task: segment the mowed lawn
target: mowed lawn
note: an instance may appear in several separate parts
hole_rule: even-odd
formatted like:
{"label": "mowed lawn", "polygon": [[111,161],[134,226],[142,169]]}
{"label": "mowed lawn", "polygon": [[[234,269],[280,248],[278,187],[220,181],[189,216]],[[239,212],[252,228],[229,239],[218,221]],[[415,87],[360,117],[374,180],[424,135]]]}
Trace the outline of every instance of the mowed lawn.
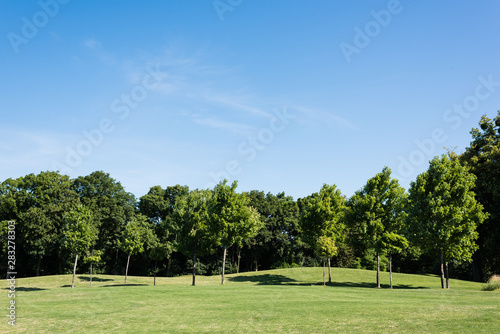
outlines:
{"label": "mowed lawn", "polygon": [[[322,286],[322,268],[295,268],[228,275],[226,285],[220,285],[220,277],[197,276],[197,286],[191,286],[191,277],[159,278],[155,287],[151,277],[129,277],[125,286],[122,276],[98,275],[94,277],[93,288],[89,288],[88,275],[78,275],[76,288],[71,290],[71,275],[18,279],[16,297],[16,327],[12,329],[3,313],[0,332],[33,333],[251,333],[300,333],[361,332],[402,333],[406,332],[457,333],[500,332],[500,292],[480,292],[482,284],[451,279],[451,290],[440,290],[440,278],[432,276],[394,274],[395,289],[387,290],[388,273],[382,273],[383,289],[375,289],[375,271],[333,268],[333,285]],[[6,316],[8,303],[7,290],[3,288],[0,300]]]}

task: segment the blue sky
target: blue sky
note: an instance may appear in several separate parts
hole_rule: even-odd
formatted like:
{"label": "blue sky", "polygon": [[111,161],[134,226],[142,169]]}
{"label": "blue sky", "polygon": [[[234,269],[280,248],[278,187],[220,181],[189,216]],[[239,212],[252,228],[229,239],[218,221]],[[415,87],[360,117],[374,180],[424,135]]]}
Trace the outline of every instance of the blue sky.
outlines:
{"label": "blue sky", "polygon": [[212,187],[220,176],[238,180],[239,191],[255,189],[275,193],[283,191],[297,199],[318,191],[323,183],[336,184],[348,197],[387,165],[405,188],[428,166],[428,161],[452,147],[461,153],[472,139],[469,133],[484,113],[493,118],[500,106],[500,45],[498,41],[500,3],[493,1],[336,1],[258,0],[146,1],[91,1],[63,0],[21,1],[7,0],[0,2],[0,94],[2,106],[0,128],[0,180],[56,169],[75,178],[99,169],[109,173],[139,198],[152,186],[187,185],[192,189]]}

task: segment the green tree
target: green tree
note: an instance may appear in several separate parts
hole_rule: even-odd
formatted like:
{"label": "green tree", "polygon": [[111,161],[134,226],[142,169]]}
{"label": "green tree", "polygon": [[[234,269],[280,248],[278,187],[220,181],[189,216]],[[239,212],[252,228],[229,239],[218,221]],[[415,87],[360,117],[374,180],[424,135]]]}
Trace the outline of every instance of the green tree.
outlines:
{"label": "green tree", "polygon": [[74,210],[65,215],[64,219],[65,223],[63,231],[63,243],[66,249],[68,249],[71,253],[75,255],[75,259],[73,271],[72,288],[74,288],[74,286],[77,264],[79,254],[86,254],[94,243],[97,237],[97,230],[92,223],[92,216],[90,210],[81,204]]}
{"label": "green tree", "polygon": [[72,187],[79,197],[81,202],[92,211],[94,221],[100,230],[99,237],[96,244],[96,248],[102,251],[103,262],[106,270],[112,273],[118,273],[119,264],[117,242],[120,239],[125,223],[133,217],[136,210],[136,200],[134,195],[125,191],[122,185],[108,174],[102,171],[96,171],[86,176],[78,177],[72,181]]}
{"label": "green tree", "polygon": [[[78,195],[71,189],[71,182],[68,176],[62,175],[57,172],[42,172],[36,175],[31,174],[15,179],[6,179],[0,186],[0,220],[15,220],[17,233],[19,265],[25,267],[25,273],[33,272],[38,276],[42,270],[53,264],[59,264],[59,272],[62,272],[62,258],[65,254],[61,250],[60,241],[64,215],[75,208],[79,203]],[[55,268],[49,268],[46,272],[56,272]],[[42,259],[47,259],[44,266],[42,266]]]}
{"label": "green tree", "polygon": [[90,287],[92,287],[92,282],[93,264],[98,264],[101,260],[101,251],[99,250],[95,251],[92,251],[84,257],[84,262],[90,265]]}
{"label": "green tree", "polygon": [[[481,224],[487,216],[483,211],[483,207],[476,199],[473,191],[476,177],[472,174],[456,159],[451,159],[446,155],[435,157],[430,163],[428,170],[419,175],[415,181],[411,183],[409,191],[409,216],[408,223],[411,236],[421,248],[429,250],[438,250],[440,258],[441,286],[445,288],[445,276],[444,266],[451,260],[470,261],[473,254],[478,247],[475,241],[478,237],[477,226]],[[447,274],[446,287],[449,288],[449,282]]]}
{"label": "green tree", "polygon": [[123,231],[120,239],[117,244],[118,248],[125,252],[127,255],[127,261],[125,273],[125,283],[127,283],[128,270],[131,256],[144,252],[150,243],[154,243],[155,238],[149,224],[147,217],[141,214],[135,214],[132,218],[126,225]]}
{"label": "green tree", "polygon": [[202,256],[209,253],[213,247],[215,240],[210,232],[208,223],[209,219],[208,208],[208,203],[211,197],[212,192],[208,190],[197,190],[197,189],[186,195],[178,198],[175,206],[173,216],[179,229],[179,238],[178,249],[187,256],[192,256],[193,260],[192,275],[192,285],[195,286],[196,276],[196,272],[197,256]]}
{"label": "green tree", "polygon": [[154,229],[159,240],[159,246],[152,250],[151,256],[155,257],[155,268],[157,261],[164,259],[162,252],[168,258],[167,271],[169,277],[172,260],[172,254],[177,250],[179,226],[176,225],[176,221],[172,218],[177,199],[187,195],[190,189],[186,186],[174,185],[176,186],[168,186],[165,190],[158,186],[151,187],[147,194],[141,197],[139,201],[139,208],[140,212],[148,217],[151,223],[155,225]]}
{"label": "green tree", "polygon": [[377,273],[376,278],[377,284],[377,288],[380,288],[380,254],[390,253],[389,262],[391,281],[390,286],[392,289],[392,254],[401,252],[402,249],[408,246],[408,242],[403,235],[403,230],[406,214],[404,210],[407,197],[405,190],[399,184],[397,180],[391,178],[391,171],[388,167],[384,167],[382,171],[373,177],[369,179],[364,187],[356,192],[348,201],[347,219],[350,230],[350,239],[357,239],[355,243],[364,245],[364,248],[374,248],[377,258]]}
{"label": "green tree", "polygon": [[[338,250],[336,246],[335,245],[335,241],[333,238],[322,235],[318,239],[316,243],[317,250],[316,250],[319,256],[323,258],[323,284],[325,287],[325,258],[330,258],[336,255]],[[331,275],[330,278],[331,280]]]}
{"label": "green tree", "polygon": [[253,190],[245,194],[249,199],[249,205],[258,211],[263,222],[264,226],[255,237],[247,239],[242,248],[238,248],[238,263],[237,267],[239,272],[241,253],[242,250],[247,253],[247,257],[252,258],[256,271],[260,267],[267,269],[275,268],[301,262],[302,258],[301,254],[303,244],[300,242],[298,237],[300,229],[299,224],[299,210],[297,204],[291,196],[286,196],[283,192],[276,195],[270,193],[266,194],[262,191]]}
{"label": "green tree", "polygon": [[231,186],[227,185],[227,179],[215,186],[213,193],[208,206],[210,229],[211,233],[216,237],[217,243],[223,247],[223,258],[221,284],[224,284],[224,279],[227,248],[235,244],[241,247],[243,241],[256,235],[263,225],[256,210],[248,206],[249,201],[247,197],[241,194],[236,193],[237,182],[235,180]]}
{"label": "green tree", "polygon": [[479,237],[477,242],[480,247],[473,257],[474,280],[483,280],[500,271],[500,231],[500,125],[500,110],[495,118],[493,120],[483,115],[479,123],[479,128],[472,129],[471,134],[473,139],[470,145],[460,157],[460,161],[465,165],[469,167],[471,172],[477,177],[475,191],[479,202],[484,206],[485,211],[489,213],[489,217],[478,228]]}
{"label": "green tree", "polygon": [[[345,204],[345,199],[336,185],[330,185],[324,184],[319,193],[314,193],[303,201],[303,206],[300,219],[302,233],[304,241],[313,249],[317,250],[319,248],[318,241],[327,239],[321,239],[322,236],[331,239],[336,244],[342,241],[344,237],[345,226],[343,219]],[[331,256],[336,255],[336,250],[334,254],[327,256],[329,272],[329,283],[331,283]]]}

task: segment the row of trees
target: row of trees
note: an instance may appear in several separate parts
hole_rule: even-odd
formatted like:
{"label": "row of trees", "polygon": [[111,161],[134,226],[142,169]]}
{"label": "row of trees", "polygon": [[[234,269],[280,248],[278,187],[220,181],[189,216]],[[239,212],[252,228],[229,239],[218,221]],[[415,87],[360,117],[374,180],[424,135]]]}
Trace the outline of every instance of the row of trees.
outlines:
{"label": "row of trees", "polygon": [[[282,193],[275,195],[256,190],[239,194],[234,183],[222,182],[210,190],[190,190],[185,186],[153,187],[138,200],[107,174],[100,171],[74,179],[56,172],[44,172],[6,180],[0,184],[0,238],[7,238],[7,221],[16,220],[17,265],[26,276],[69,272],[72,267],[75,276],[79,256],[99,273],[128,274],[129,269],[137,275],[176,275],[192,272],[195,285],[195,274],[222,274],[222,283],[226,271],[254,270],[294,266],[314,266],[327,263],[331,283],[331,264],[338,266],[377,269],[377,286],[380,286],[379,270],[441,273],[443,288],[451,270],[455,276],[480,280],[500,270],[499,236],[500,157],[499,144],[500,112],[494,121],[482,116],[479,129],[472,129],[473,141],[463,154],[450,153],[432,160],[427,171],[418,176],[406,192],[391,175],[391,170],[385,168],[348,199],[334,185],[325,185],[315,194],[296,200]],[[6,242],[2,242],[2,258],[6,257]],[[472,268],[466,263],[473,258]]]}

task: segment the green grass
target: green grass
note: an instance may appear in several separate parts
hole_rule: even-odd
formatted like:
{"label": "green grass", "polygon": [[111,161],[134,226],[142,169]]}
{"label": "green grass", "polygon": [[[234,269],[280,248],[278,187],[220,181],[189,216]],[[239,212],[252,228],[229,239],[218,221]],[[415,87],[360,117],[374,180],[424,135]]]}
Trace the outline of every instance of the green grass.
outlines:
{"label": "green grass", "polygon": [[[440,290],[440,278],[433,276],[394,274],[395,290],[374,288],[375,273],[371,271],[334,268],[332,273],[335,283],[327,287],[322,286],[322,268],[292,268],[277,270],[228,275],[226,285],[220,285],[220,277],[197,277],[197,287],[190,286],[191,277],[159,278],[155,287],[151,277],[129,277],[126,287],[121,276],[97,275],[91,289],[88,283],[88,275],[79,275],[74,289],[70,289],[71,275],[18,279],[16,298],[17,325],[12,332],[27,333],[207,333],[285,333],[374,332],[387,333],[422,332],[437,333],[500,332],[500,293],[481,291],[483,284],[456,280],[451,280],[451,290]],[[7,290],[3,289],[0,298],[1,305],[8,306]],[[10,327],[3,315],[0,332],[9,332]],[[388,283],[388,273],[382,273],[382,283]]]}

